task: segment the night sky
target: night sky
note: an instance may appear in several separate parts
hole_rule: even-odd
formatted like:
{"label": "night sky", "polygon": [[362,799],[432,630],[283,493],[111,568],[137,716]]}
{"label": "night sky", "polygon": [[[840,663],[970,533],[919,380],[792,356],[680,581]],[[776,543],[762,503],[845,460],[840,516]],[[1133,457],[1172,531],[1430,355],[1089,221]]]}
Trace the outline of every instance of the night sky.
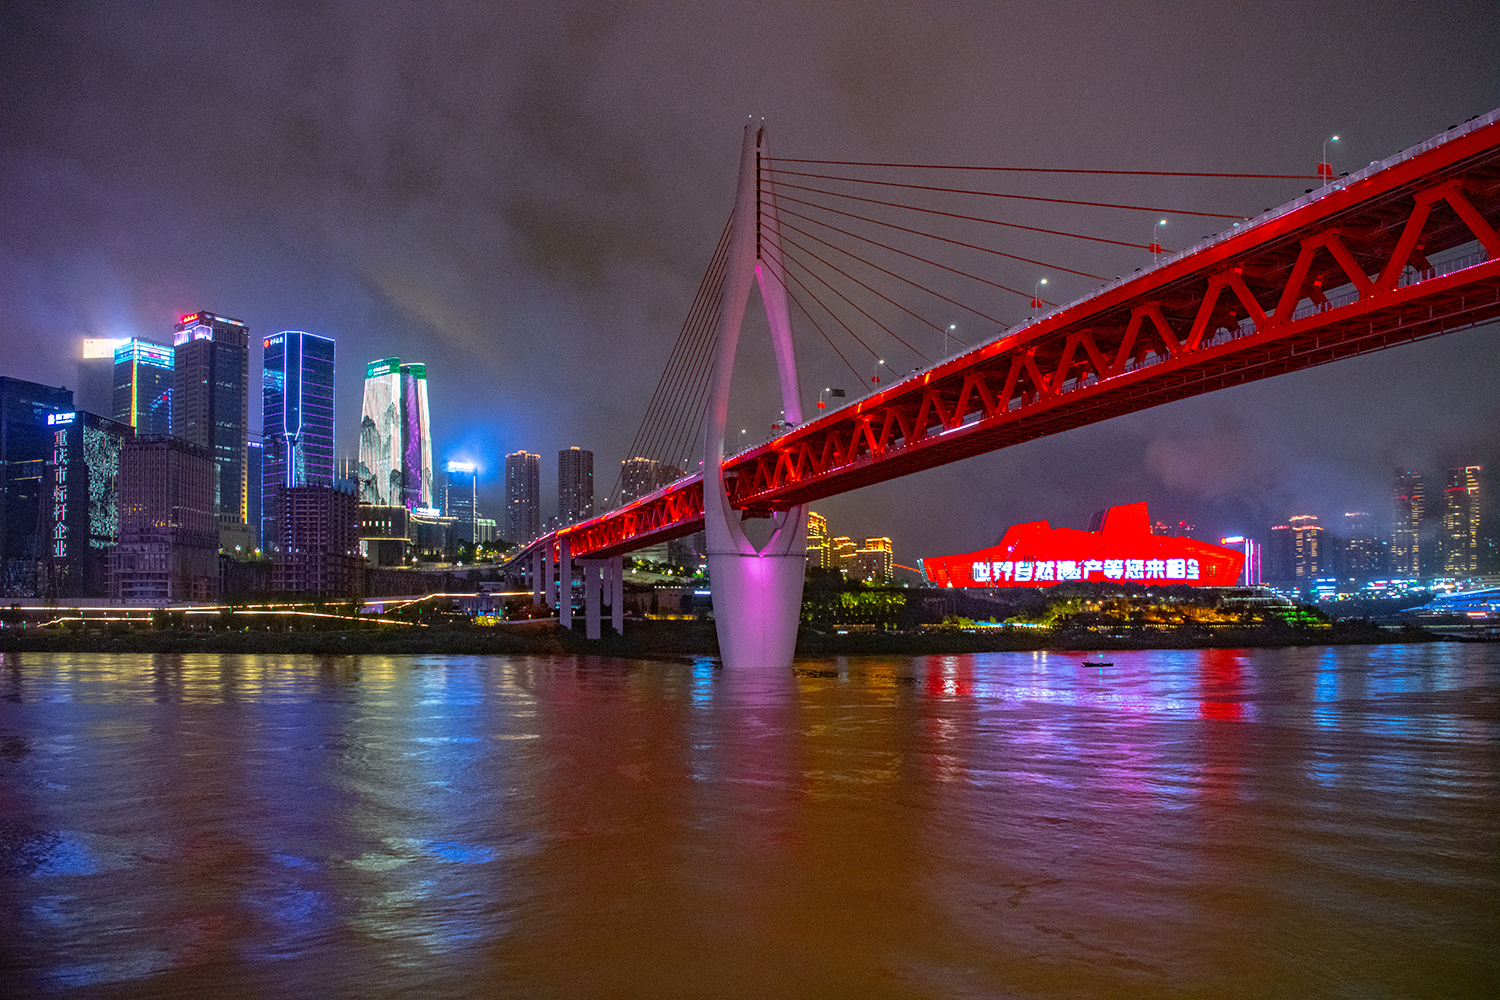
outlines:
{"label": "night sky", "polygon": [[[554,512],[556,450],[576,444],[594,451],[600,497],[611,487],[731,205],[742,123],[764,115],[775,154],[843,160],[1312,174],[1326,136],[1339,133],[1334,169],[1353,171],[1500,104],[1500,19],[1492,2],[1261,4],[882,4],[112,3],[11,2],[0,8],[0,374],[74,387],[80,337],[168,337],[177,316],[203,308],[247,321],[256,336],[297,328],[335,337],[339,351],[338,450],[355,450],[364,362],[390,354],[428,364],[436,457],[483,464],[482,507],[498,515],[503,454],[522,448],[542,454],[544,514]],[[1292,514],[1369,509],[1384,519],[1392,467],[1484,463],[1489,484],[1500,482],[1500,326],[1493,325],[1124,417],[820,503],[836,534],[893,536],[899,562],[988,545],[1013,521],[1042,519],[1077,528],[1104,505],[1148,500],[1156,517],[1196,521],[1208,534],[1259,530]],[[1149,204],[1250,215],[1299,195],[1309,182],[1186,182],[1147,178],[1108,193]],[[764,428],[778,410],[770,357],[753,322],[741,355],[732,425]],[[1068,246],[1047,251],[1075,268],[1111,276],[1141,264],[1141,252]],[[799,340],[805,395],[853,380],[811,337]],[[1174,220],[1162,242],[1179,249],[1214,227]],[[1142,221],[1110,219],[1107,237],[1143,242]],[[1063,302],[1097,283],[1054,280],[1051,296]],[[1030,289],[1034,267],[1000,275]],[[1059,214],[1064,229],[1104,224]],[[1023,319],[1026,301],[1014,300],[1006,321]]]}

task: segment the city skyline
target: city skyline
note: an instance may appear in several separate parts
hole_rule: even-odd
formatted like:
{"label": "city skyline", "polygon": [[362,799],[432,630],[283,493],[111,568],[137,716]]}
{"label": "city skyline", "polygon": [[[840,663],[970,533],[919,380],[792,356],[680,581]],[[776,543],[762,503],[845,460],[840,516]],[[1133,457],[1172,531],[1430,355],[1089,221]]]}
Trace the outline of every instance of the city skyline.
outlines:
{"label": "city skyline", "polygon": [[[630,441],[729,206],[737,130],[746,113],[765,115],[780,155],[889,161],[1309,173],[1330,135],[1335,168],[1350,171],[1493,107],[1493,92],[1465,66],[1496,45],[1498,28],[1464,4],[1418,15],[1391,3],[1355,20],[1347,45],[1325,59],[1284,43],[1274,21],[1227,9],[1192,19],[1101,11],[1066,79],[1036,57],[1070,20],[1040,8],[996,24],[997,13],[941,11],[918,29],[894,14],[872,16],[851,36],[829,14],[784,11],[763,41],[745,27],[755,16],[637,9],[570,33],[579,15],[523,12],[500,27],[480,13],[399,33],[363,25],[347,37],[349,57],[303,90],[252,60],[215,67],[216,87],[196,92],[147,54],[168,43],[192,62],[196,38],[231,32],[250,52],[275,51],[292,67],[322,66],[327,55],[289,23],[208,9],[168,22],[148,12],[124,22],[102,12],[22,16],[28,42],[3,62],[9,105],[0,192],[12,224],[0,245],[0,372],[30,381],[75,386],[79,337],[159,336],[172,317],[209,302],[262,329],[319,329],[362,357],[423,356],[444,390],[432,399],[433,461],[474,460],[482,509],[502,507],[503,455],[586,446],[606,470],[630,456]],[[1484,374],[1500,363],[1493,325],[1128,416],[824,503],[854,534],[891,533],[906,548],[960,552],[992,543],[1007,524],[1039,519],[1082,528],[1093,509],[1139,500],[1212,533],[1254,532],[1293,513],[1380,509],[1394,465],[1436,470],[1471,462],[1496,468],[1500,408]],[[1228,181],[1099,191],[1189,210],[1250,214],[1299,194],[1305,182]],[[450,37],[490,39],[471,84],[421,70],[411,79],[380,69],[416,55],[406,36]],[[730,423],[757,433],[777,419],[768,352],[751,334]],[[860,381],[794,316],[806,408],[826,385],[861,396]],[[1005,250],[1109,276],[1148,263],[1140,252],[1006,244]],[[1136,100],[1118,52],[1173,37],[1151,102]],[[673,65],[714,71],[635,66],[599,87],[618,45],[663,37]],[[1044,275],[1061,302],[1092,289],[1086,280],[1021,265],[994,275],[1028,291]],[[1064,214],[1056,226],[1139,244],[1134,215],[1104,223]],[[494,112],[483,130],[456,130],[429,107],[448,98]],[[1155,239],[1176,250],[1218,225],[1172,214]],[[357,426],[360,374],[347,365],[338,388],[339,427]],[[706,61],[684,44],[707,30],[735,55]],[[235,155],[181,157],[184,134]],[[1038,80],[1040,102],[1012,98],[1016,72]],[[954,335],[971,343],[994,330],[956,315]],[[184,250],[186,229],[232,234]],[[1252,99],[1237,82],[1251,72],[1270,82]],[[884,360],[900,372],[921,362],[895,348]],[[96,76],[101,65],[119,66],[129,87]],[[1354,56],[1362,46],[1392,54],[1377,64]],[[1022,300],[995,318],[1014,323],[1028,312]],[[955,349],[939,336],[921,344],[929,355]],[[1203,52],[1214,52],[1216,73],[1201,72]]]}

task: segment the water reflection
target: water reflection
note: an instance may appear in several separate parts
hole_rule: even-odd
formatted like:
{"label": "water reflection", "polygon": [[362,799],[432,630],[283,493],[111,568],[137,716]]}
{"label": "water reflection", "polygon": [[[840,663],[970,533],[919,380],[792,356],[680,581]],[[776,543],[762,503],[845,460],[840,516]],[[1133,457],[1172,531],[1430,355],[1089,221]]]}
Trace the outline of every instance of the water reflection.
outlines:
{"label": "water reflection", "polygon": [[0,970],[32,994],[108,989],[112,995],[825,996],[1320,994],[1342,983],[1361,993],[1483,995],[1497,975],[1497,825],[1500,659],[1490,646],[1117,652],[1110,667],[1085,666],[1081,653],[808,660],[793,674],[726,674],[713,660],[631,661],[594,657],[5,656],[0,674]]}

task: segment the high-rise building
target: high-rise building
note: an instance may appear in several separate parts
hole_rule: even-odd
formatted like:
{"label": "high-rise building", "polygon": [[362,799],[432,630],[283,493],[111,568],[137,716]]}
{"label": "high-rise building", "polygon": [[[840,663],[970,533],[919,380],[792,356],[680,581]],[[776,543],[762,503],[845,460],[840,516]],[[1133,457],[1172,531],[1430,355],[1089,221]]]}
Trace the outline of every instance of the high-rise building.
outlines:
{"label": "high-rise building", "polygon": [[894,567],[893,544],[889,537],[865,538],[863,545],[855,551],[848,564],[848,573],[851,578],[865,582],[878,582],[889,581],[893,576]]}
{"label": "high-rise building", "polygon": [[681,470],[675,467],[663,465],[659,460],[641,457],[633,457],[622,461],[620,505],[628,504],[644,497],[673,482],[681,476]]}
{"label": "high-rise building", "polygon": [[125,601],[173,602],[214,600],[218,593],[220,543],[214,497],[220,481],[212,451],[172,436],[147,436],[130,439],[121,452],[119,477],[120,539],[109,555],[110,597]]}
{"label": "high-rise building", "polygon": [[266,537],[264,531],[264,513],[265,509],[264,486],[265,452],[263,439],[252,435],[247,441],[247,476],[250,483],[259,484],[259,488],[251,488],[247,499],[248,519],[252,535],[252,546],[258,551],[266,548]]}
{"label": "high-rise building", "polygon": [[114,420],[134,428],[137,434],[172,434],[172,398],[175,379],[174,348],[138,339],[124,341],[115,351],[112,362],[112,383],[109,412]]}
{"label": "high-rise building", "polygon": [[1366,512],[1345,512],[1344,517],[1340,573],[1344,576],[1357,579],[1369,579],[1382,574],[1384,566],[1384,548],[1379,540],[1373,516]]}
{"label": "high-rise building", "polygon": [[594,513],[594,492],[593,453],[575,446],[558,452],[558,526],[568,526],[591,518]]}
{"label": "high-rise building", "polygon": [[263,339],[262,405],[263,419],[263,475],[258,485],[264,512],[261,534],[269,550],[279,533],[273,522],[281,506],[270,502],[271,492],[279,487],[315,486],[332,487],[334,483],[334,404],[335,342],[330,338],[299,331],[284,331]]}
{"label": "high-rise building", "polygon": [[438,492],[438,506],[441,516],[454,519],[454,531],[458,542],[474,543],[491,540],[477,523],[481,520],[477,507],[477,467],[474,463],[453,461],[445,466],[445,482]]}
{"label": "high-rise building", "polygon": [[540,455],[520,451],[506,456],[505,469],[506,508],[504,518],[504,539],[518,545],[525,545],[540,536],[539,469]]}
{"label": "high-rise building", "polygon": [[75,391],[75,405],[78,410],[100,415],[111,414],[113,404],[114,352],[129,341],[125,339],[85,338],[81,341],[78,387]]}
{"label": "high-rise building", "polygon": [[277,485],[269,490],[265,501],[275,509],[266,522],[274,525],[277,533],[269,542],[272,553],[271,589],[281,593],[321,599],[353,599],[361,596],[362,580],[360,549],[360,504],[355,493],[328,485]]}
{"label": "high-rise building", "polygon": [[1444,494],[1442,533],[1443,574],[1455,577],[1475,574],[1479,571],[1481,498],[1479,478],[1482,469],[1478,464],[1449,469]]}
{"label": "high-rise building", "polygon": [[8,377],[0,377],[0,596],[36,596],[40,562],[46,555],[48,542],[43,506],[48,487],[47,466],[52,457],[53,429],[47,423],[47,416],[74,411],[73,392],[65,388],[47,386]]}
{"label": "high-rise building", "polygon": [[1389,571],[1399,577],[1420,578],[1422,573],[1420,534],[1423,519],[1426,513],[1425,484],[1422,475],[1397,467],[1392,495],[1392,516],[1389,555]]}
{"label": "high-rise building", "polygon": [[424,363],[401,364],[400,370],[403,402],[403,487],[401,502],[410,509],[434,507],[433,475],[427,381]]}
{"label": "high-rise building", "polygon": [[134,433],[128,426],[88,412],[50,414],[46,420],[53,433],[53,450],[47,478],[48,492],[43,508],[50,512],[50,539],[41,591],[49,597],[102,597],[107,595],[107,554],[119,537],[119,471],[121,450]]}
{"label": "high-rise building", "polygon": [[1309,583],[1327,570],[1323,530],[1315,515],[1297,515],[1288,519],[1293,536],[1293,570],[1297,584]]}
{"label": "high-rise building", "polygon": [[827,531],[827,518],[815,512],[808,512],[807,564],[810,569],[831,569],[831,556],[830,543]]}
{"label": "high-rise building", "polygon": [[175,326],[174,347],[175,374],[171,406],[172,435],[209,450],[217,468],[215,510],[222,546],[229,551],[251,548],[249,528],[247,450],[249,406],[249,329],[243,322],[203,311],[184,316]]}
{"label": "high-rise building", "polygon": [[392,357],[370,362],[366,368],[359,447],[359,466],[360,498],[364,502],[376,505],[399,505],[401,496],[403,445],[402,396],[399,358]]}
{"label": "high-rise building", "polygon": [[424,364],[402,364],[398,357],[389,357],[367,364],[359,445],[360,500],[377,505],[402,505],[410,509],[432,507],[434,500],[427,382]]}
{"label": "high-rise building", "polygon": [[850,572],[855,554],[858,550],[858,547],[849,536],[838,536],[830,539],[830,550],[832,559],[831,568],[836,568],[846,573]]}
{"label": "high-rise building", "polygon": [[1244,536],[1228,536],[1220,539],[1220,545],[1243,552],[1245,557],[1237,585],[1244,587],[1259,587],[1262,581],[1262,546],[1254,540]]}

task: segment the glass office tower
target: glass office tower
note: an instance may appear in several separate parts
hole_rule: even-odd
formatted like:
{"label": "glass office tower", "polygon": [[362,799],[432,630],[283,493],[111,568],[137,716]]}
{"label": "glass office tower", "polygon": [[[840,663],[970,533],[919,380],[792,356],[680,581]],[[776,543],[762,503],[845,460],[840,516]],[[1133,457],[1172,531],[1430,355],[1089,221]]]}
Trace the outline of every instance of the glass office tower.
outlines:
{"label": "glass office tower", "polygon": [[261,528],[262,548],[273,548],[276,540],[274,491],[279,488],[312,485],[332,487],[334,479],[334,408],[335,340],[300,331],[284,331],[263,339],[262,403],[263,411],[263,471],[261,484],[263,522]]}

